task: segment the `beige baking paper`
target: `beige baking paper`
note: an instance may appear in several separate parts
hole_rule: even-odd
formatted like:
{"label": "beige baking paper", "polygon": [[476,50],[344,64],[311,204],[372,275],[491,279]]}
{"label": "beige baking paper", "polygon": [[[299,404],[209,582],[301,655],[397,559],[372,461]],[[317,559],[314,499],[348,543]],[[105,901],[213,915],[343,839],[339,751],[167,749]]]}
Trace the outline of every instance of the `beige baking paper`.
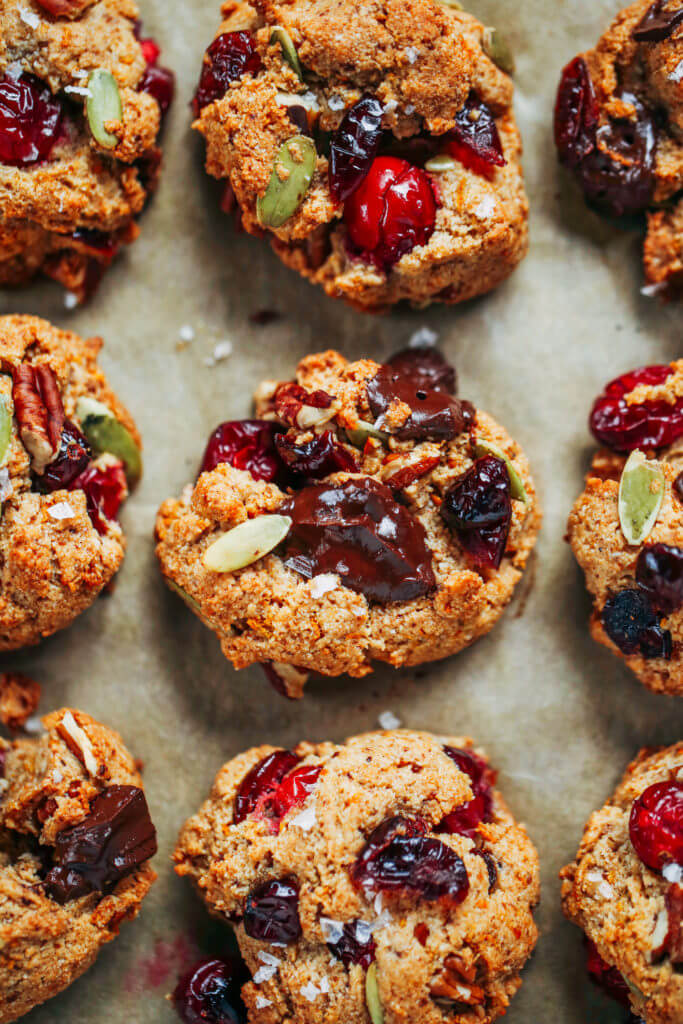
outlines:
{"label": "beige baking paper", "polygon": [[[563,538],[569,507],[580,490],[591,447],[586,421],[590,403],[608,379],[634,366],[681,356],[681,309],[642,297],[638,242],[589,214],[555,163],[550,116],[560,68],[579,50],[591,45],[616,11],[616,0],[471,0],[472,12],[508,33],[517,55],[517,112],[524,138],[526,179],[531,203],[531,252],[521,267],[499,291],[464,308],[439,307],[378,317],[359,314],[332,300],[281,266],[265,244],[235,231],[218,209],[219,189],[202,175],[202,141],[191,132],[189,105],[202,55],[218,24],[218,4],[210,0],[145,0],[145,27],[163,45],[163,60],[178,71],[179,91],[165,137],[165,173],[159,193],[142,220],[142,238],[116,263],[88,308],[68,312],[58,287],[42,282],[23,292],[0,294],[0,311],[37,313],[80,333],[105,337],[103,363],[116,390],[133,411],[144,437],[146,464],[142,485],[123,511],[129,550],[114,591],[62,633],[30,652],[2,659],[3,667],[28,671],[44,684],[42,711],[69,703],[116,727],[144,763],[147,793],[160,838],[159,879],[135,923],[126,925],[85,978],[27,1019],[33,1024],[169,1024],[176,1018],[164,998],[194,943],[206,954],[221,953],[226,931],[212,924],[188,885],[174,876],[168,860],[178,828],[205,796],[218,767],[241,749],[266,741],[288,747],[303,738],[337,740],[376,727],[379,713],[391,709],[406,726],[477,737],[499,767],[501,788],[538,846],[544,871],[539,946],[508,1016],[509,1024],[590,1024],[621,1020],[588,992],[579,932],[564,922],[559,909],[557,871],[576,851],[584,820],[604,800],[638,746],[683,739],[683,701],[651,696],[587,631],[589,604],[578,569]],[[251,391],[263,377],[290,377],[296,360],[311,351],[334,346],[351,358],[388,356],[424,326],[434,331],[459,370],[461,394],[496,416],[525,448],[539,487],[546,517],[536,556],[512,606],[491,635],[457,657],[413,672],[380,667],[371,678],[313,682],[299,704],[275,696],[257,668],[238,673],[222,658],[216,638],[161,584],[151,537],[157,508],[165,497],[177,494],[194,475],[208,434],[222,420],[249,415]],[[282,320],[256,327],[248,317],[264,309],[280,311]],[[233,353],[214,364],[214,349],[229,342]]]}

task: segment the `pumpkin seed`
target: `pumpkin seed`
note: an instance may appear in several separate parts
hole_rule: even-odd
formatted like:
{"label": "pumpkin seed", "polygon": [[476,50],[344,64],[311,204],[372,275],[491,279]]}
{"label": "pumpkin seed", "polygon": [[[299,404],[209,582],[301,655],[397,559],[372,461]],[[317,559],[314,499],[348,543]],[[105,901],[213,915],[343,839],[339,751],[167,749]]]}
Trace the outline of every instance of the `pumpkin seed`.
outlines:
{"label": "pumpkin seed", "polygon": [[106,405],[92,398],[86,396],[77,400],[76,411],[84,435],[96,454],[108,453],[117,457],[123,462],[127,479],[133,485],[139,480],[142,470],[141,452],[129,430],[117,419]]}
{"label": "pumpkin seed", "polygon": [[504,461],[507,468],[510,481],[512,498],[528,504],[529,500],[523,481],[520,475],[509,458],[501,448],[495,444],[482,438],[477,438],[474,442],[474,452],[479,457],[485,455],[491,455]]}
{"label": "pumpkin seed", "polygon": [[264,227],[277,228],[283,225],[296,211],[302,203],[311,183],[317,163],[317,152],[312,139],[302,135],[296,135],[285,142],[277,152],[269,183],[265,194],[257,200],[257,218]]}
{"label": "pumpkin seed", "polygon": [[278,25],[273,28],[270,38],[270,44],[279,43],[285,60],[290,65],[301,81],[303,81],[303,70],[296,49],[288,32],[284,27]]}
{"label": "pumpkin seed", "polygon": [[424,169],[432,173],[444,173],[450,170],[457,168],[458,164],[453,158],[445,154],[441,154],[431,158],[424,164]]}
{"label": "pumpkin seed", "polygon": [[86,113],[91,132],[96,141],[105,148],[111,149],[117,146],[119,139],[105,129],[104,123],[110,121],[121,121],[123,113],[121,97],[118,85],[112,74],[106,69],[100,68],[92,71],[87,81],[87,86],[89,94],[86,104]]}
{"label": "pumpkin seed", "polygon": [[506,38],[499,30],[494,27],[487,27],[484,31],[483,39],[482,43],[484,51],[495,64],[503,71],[509,75],[513,75],[515,71],[515,59],[511,48]]}
{"label": "pumpkin seed", "polygon": [[255,517],[240,524],[224,534],[205,551],[202,561],[205,567],[216,572],[232,572],[252,564],[275,548],[288,534],[292,521],[289,517],[275,514]]}
{"label": "pumpkin seed", "polygon": [[451,7],[457,10],[463,11],[464,9],[463,5],[457,0],[437,0],[437,2],[444,6]]}
{"label": "pumpkin seed", "polygon": [[372,1024],[384,1024],[384,1015],[379,993],[376,962],[372,962],[366,973],[365,989],[366,993],[366,1003]]}
{"label": "pumpkin seed", "polygon": [[660,463],[646,460],[642,452],[636,450],[631,453],[622,473],[619,487],[618,504],[619,520],[624,536],[630,545],[639,545],[644,541],[653,529],[663,501],[665,486],[665,478]]}
{"label": "pumpkin seed", "polygon": [[165,581],[171,590],[172,590],[196,613],[200,613],[201,609],[199,603],[182,588],[168,577],[165,577]]}
{"label": "pumpkin seed", "polygon": [[391,435],[376,428],[373,424],[359,419],[357,427],[351,430],[346,429],[346,433],[349,440],[353,445],[359,448],[363,448],[368,438],[371,437],[386,443]]}
{"label": "pumpkin seed", "polygon": [[12,414],[10,410],[8,399],[3,395],[0,399],[0,466],[5,465],[8,459],[12,432]]}

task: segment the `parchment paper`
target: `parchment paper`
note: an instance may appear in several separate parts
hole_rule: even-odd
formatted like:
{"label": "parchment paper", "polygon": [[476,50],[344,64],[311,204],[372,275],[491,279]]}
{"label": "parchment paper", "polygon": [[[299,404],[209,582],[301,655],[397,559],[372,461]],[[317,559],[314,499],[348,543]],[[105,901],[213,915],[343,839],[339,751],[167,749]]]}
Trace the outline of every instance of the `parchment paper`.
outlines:
{"label": "parchment paper", "polygon": [[[267,741],[288,747],[303,738],[336,740],[376,727],[378,713],[392,709],[406,726],[477,737],[500,769],[501,788],[540,849],[543,872],[539,946],[508,1016],[510,1024],[610,1022],[622,1018],[591,992],[585,977],[579,932],[562,920],[556,871],[574,855],[587,815],[602,803],[638,747],[683,739],[683,701],[650,695],[615,658],[588,637],[589,600],[563,534],[570,505],[579,492],[592,445],[585,424],[590,403],[608,379],[627,368],[680,356],[681,307],[662,307],[640,296],[639,242],[590,214],[556,164],[551,135],[551,111],[560,68],[579,50],[592,44],[617,10],[617,0],[472,0],[468,6],[486,22],[506,30],[518,60],[516,107],[525,144],[525,172],[531,203],[531,253],[510,281],[490,296],[467,306],[371,317],[337,304],[281,266],[265,244],[235,232],[217,206],[218,190],[202,174],[203,145],[190,131],[189,103],[203,52],[218,24],[218,0],[142,0],[146,27],[163,45],[163,60],[178,71],[179,93],[167,125],[162,187],[142,221],[142,237],[113,267],[90,306],[69,313],[59,288],[44,282],[22,292],[0,293],[0,311],[37,313],[80,333],[104,335],[103,362],[112,383],[133,412],[145,439],[144,482],[123,513],[130,546],[114,591],[68,629],[30,652],[2,659],[2,667],[28,671],[44,684],[42,712],[69,703],[116,727],[145,765],[146,788],[160,840],[158,880],[135,923],[124,925],[120,938],[103,951],[96,966],[70,990],[26,1018],[34,1024],[169,1024],[176,1018],[164,999],[197,945],[206,954],[220,954],[228,930],[212,924],[188,885],[174,876],[168,860],[179,826],[204,798],[219,765],[245,747]],[[153,553],[152,532],[157,505],[193,477],[209,431],[220,421],[249,415],[251,389],[265,376],[288,376],[301,356],[332,345],[351,357],[387,357],[424,325],[432,328],[459,370],[461,394],[492,413],[526,449],[540,490],[546,518],[535,558],[511,608],[492,634],[455,658],[414,671],[380,668],[367,680],[316,681],[296,705],[277,698],[257,669],[236,673],[222,657],[216,639],[162,584]],[[264,309],[277,309],[284,318],[263,328],[249,323],[249,315]],[[232,342],[233,354],[211,368],[204,363],[223,340]],[[181,327],[191,326],[196,338],[179,351]]]}

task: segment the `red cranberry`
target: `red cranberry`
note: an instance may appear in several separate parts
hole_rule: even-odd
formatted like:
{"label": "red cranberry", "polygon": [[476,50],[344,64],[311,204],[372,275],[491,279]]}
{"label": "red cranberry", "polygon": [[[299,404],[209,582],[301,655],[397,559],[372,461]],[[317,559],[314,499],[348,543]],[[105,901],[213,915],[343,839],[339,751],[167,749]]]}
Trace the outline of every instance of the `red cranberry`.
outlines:
{"label": "red cranberry", "polygon": [[351,869],[351,880],[356,888],[368,892],[385,892],[416,897],[431,902],[439,901],[450,906],[456,906],[465,899],[469,890],[469,881],[464,863],[452,849],[438,840],[426,836],[427,826],[425,821],[395,817],[386,821],[373,831]]}
{"label": "red cranberry", "polygon": [[465,105],[456,115],[454,127],[449,134],[448,151],[467,168],[481,175],[490,175],[494,168],[506,165],[501,140],[495,119],[489,107],[474,96],[470,96]]}
{"label": "red cranberry", "polygon": [[260,941],[288,944],[297,941],[301,934],[301,926],[298,912],[299,888],[295,878],[286,878],[279,880],[272,880],[260,886],[247,897],[243,920],[244,929],[249,936]]}
{"label": "red cranberry", "polygon": [[37,0],[40,6],[53,17],[74,17],[82,13],[85,8],[88,4],[89,0]]}
{"label": "red cranberry", "polygon": [[170,69],[157,65],[148,66],[138,87],[139,91],[148,93],[156,100],[160,108],[162,117],[166,114],[171,105],[175,91],[175,75]]}
{"label": "red cranberry", "polygon": [[605,962],[599,953],[596,946],[590,939],[586,938],[587,956],[587,970],[594,983],[611,997],[627,1008],[630,1006],[628,985],[619,971]]}
{"label": "red cranberry", "polygon": [[639,24],[632,33],[633,39],[639,42],[660,42],[670,38],[676,28],[683,20],[683,8],[676,9],[668,11],[664,10],[666,0],[655,0],[647,11]]}
{"label": "red cranberry", "polygon": [[241,998],[241,986],[249,980],[249,974],[243,964],[215,959],[207,959],[198,962],[180,979],[172,995],[173,1005],[184,1024],[243,1024],[246,1020],[246,1009]]}
{"label": "red cranberry", "polygon": [[261,59],[256,49],[253,36],[247,31],[226,32],[218,36],[206,51],[198,87],[193,102],[194,113],[197,117],[204,107],[225,95],[231,83],[246,73],[257,74],[261,67]]}
{"label": "red cranberry", "polygon": [[466,803],[456,808],[443,819],[438,831],[461,834],[472,838],[476,836],[479,823],[491,820],[493,803],[492,786],[495,776],[486,761],[470,751],[446,746],[443,751],[455,762],[459,769],[469,776],[474,797]]}
{"label": "red cranberry", "polygon": [[200,473],[211,471],[223,463],[228,463],[235,468],[248,471],[256,479],[271,482],[275,480],[282,467],[275,448],[276,426],[268,421],[257,420],[227,421],[217,427],[209,439],[200,468]]}
{"label": "red cranberry", "polygon": [[640,654],[645,658],[659,658],[670,660],[672,652],[672,636],[670,630],[663,630],[659,624],[659,617],[655,612],[650,597],[642,590],[628,589],[620,592],[607,600],[603,608],[601,618],[604,629],[611,640],[626,655]]}
{"label": "red cranberry", "polygon": [[628,404],[625,397],[639,386],[656,386],[665,382],[674,371],[667,365],[655,365],[641,368],[625,374],[610,382],[594,404],[590,418],[591,431],[599,442],[615,451],[625,453],[637,449],[659,448],[670,445],[683,434],[683,398],[679,398],[673,403],[662,400],[651,400],[636,404]]}
{"label": "red cranberry", "polygon": [[63,425],[59,452],[53,462],[48,465],[39,480],[40,489],[49,492],[66,488],[85,470],[92,458],[92,452],[85,438],[77,427],[71,422],[66,420]]}
{"label": "red cranberry", "polygon": [[92,464],[69,485],[70,490],[82,489],[86,496],[87,510],[94,528],[102,535],[106,533],[110,522],[116,520],[121,505],[127,493],[127,485],[123,465],[119,462],[113,462],[102,469]]}
{"label": "red cranberry", "polygon": [[22,75],[16,79],[6,75],[0,81],[0,162],[14,166],[26,166],[48,158],[55,144],[61,136],[63,113],[62,105],[43,82],[31,75]]}
{"label": "red cranberry", "polygon": [[639,584],[648,594],[655,608],[667,617],[683,605],[683,549],[659,543],[645,547],[640,551],[636,564],[636,579]]}
{"label": "red cranberry", "polygon": [[571,168],[575,168],[586,155],[591,152],[595,144],[595,135],[599,118],[599,112],[592,82],[584,59],[578,56],[564,68],[556,100],[554,129],[556,146],[562,163]]}
{"label": "red cranberry", "polygon": [[491,456],[485,456],[478,459],[468,471],[455,482],[447,492],[440,510],[442,517],[448,526],[455,531],[462,546],[477,568],[499,568],[505,551],[512,517],[512,510],[509,475],[504,460]]}
{"label": "red cranberry", "polygon": [[140,38],[139,41],[143,56],[148,66],[156,65],[161,52],[160,48],[153,38]]}
{"label": "red cranberry", "polygon": [[278,787],[273,797],[272,806],[273,812],[278,819],[282,818],[291,810],[302,805],[315,787],[323,767],[316,765],[307,765],[290,772],[282,781]]}
{"label": "red cranberry", "polygon": [[629,828],[631,841],[638,856],[646,865],[656,871],[661,871],[664,866],[672,863],[683,864],[683,783],[672,781],[655,784],[647,788],[634,803],[631,812]]}
{"label": "red cranberry", "polygon": [[382,131],[383,105],[375,98],[366,95],[347,111],[339,127],[332,135],[330,146],[329,180],[331,196],[335,202],[344,202],[365,178],[377,154]]}
{"label": "red cranberry", "polygon": [[344,923],[341,937],[335,942],[327,942],[328,947],[333,956],[342,961],[347,968],[355,964],[360,965],[365,971],[375,959],[376,951],[375,943],[369,928],[364,922],[356,921]]}
{"label": "red cranberry", "polygon": [[443,392],[455,396],[457,392],[457,380],[455,368],[451,365],[437,348],[430,346],[407,348],[398,352],[387,361],[387,365],[396,373],[411,380],[417,390]]}
{"label": "red cranberry", "polygon": [[422,170],[403,160],[391,157],[378,157],[373,162],[365,178],[347,200],[344,209],[344,219],[347,227],[349,242],[353,250],[386,271],[415,247],[427,243],[434,230],[437,204],[429,176]]}
{"label": "red cranberry", "polygon": [[289,750],[276,750],[255,765],[242,780],[235,799],[233,822],[240,823],[262,806],[273,797],[284,777],[299,763],[300,758]]}
{"label": "red cranberry", "polygon": [[276,449],[282,461],[291,473],[312,479],[319,479],[337,471],[358,472],[359,467],[348,449],[338,442],[332,432],[326,431],[310,440],[297,444],[289,435],[281,434],[275,436]]}

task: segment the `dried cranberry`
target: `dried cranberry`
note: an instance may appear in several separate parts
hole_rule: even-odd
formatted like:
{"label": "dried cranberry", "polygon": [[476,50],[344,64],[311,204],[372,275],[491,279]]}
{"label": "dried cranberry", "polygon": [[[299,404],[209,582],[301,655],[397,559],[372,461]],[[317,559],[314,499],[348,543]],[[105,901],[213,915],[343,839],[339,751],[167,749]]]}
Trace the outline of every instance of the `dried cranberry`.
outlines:
{"label": "dried cranberry", "polygon": [[683,605],[683,549],[659,543],[645,547],[640,551],[636,564],[636,579],[642,589],[647,592],[655,608],[667,617]]}
{"label": "dried cranberry", "polygon": [[669,863],[683,864],[683,783],[671,781],[654,784],[647,788],[633,804],[629,826],[630,837],[634,848],[641,861],[654,870],[659,871]]}
{"label": "dried cranberry", "polygon": [[347,111],[339,127],[332,135],[330,147],[329,170],[329,181],[331,196],[335,202],[344,202],[360,184],[366,176],[378,151],[382,130],[383,105],[375,98],[366,95]]}
{"label": "dried cranberry", "polygon": [[604,961],[595,945],[590,939],[586,938],[587,956],[587,970],[594,983],[611,997],[627,1008],[630,1006],[628,985],[621,974],[615,967],[611,966]]}
{"label": "dried cranberry", "polygon": [[412,409],[411,414],[402,426],[392,432],[401,440],[431,440],[436,441],[451,440],[470,427],[474,418],[474,411],[470,403],[463,402],[444,391],[425,389],[418,378],[407,375],[403,366],[382,365],[374,377],[367,381],[366,388],[367,399],[372,413],[375,419],[385,414],[396,400]]}
{"label": "dried cranberry", "polygon": [[507,466],[503,460],[492,456],[485,456],[478,459],[468,471],[456,481],[446,493],[440,510],[442,517],[448,526],[455,531],[462,546],[477,568],[499,568],[505,551],[512,517],[511,489]]}
{"label": "dried cranberry", "polygon": [[275,446],[276,426],[271,422],[259,420],[227,421],[215,429],[208,442],[199,472],[209,472],[222,463],[228,463],[235,468],[248,471],[255,479],[271,482],[275,480],[282,468]]}
{"label": "dried cranberry", "polygon": [[430,902],[440,901],[449,906],[456,906],[465,899],[469,890],[469,880],[463,860],[449,847],[440,841],[426,836],[427,826],[425,821],[395,817],[384,822],[373,831],[351,869],[351,880],[355,887],[366,892],[385,892],[408,896],[415,896]]}
{"label": "dried cranberry", "polygon": [[506,162],[503,153],[502,143],[495,119],[489,107],[472,94],[456,116],[454,128],[448,133],[448,152],[469,169],[480,175],[490,175],[495,167],[505,166]]}
{"label": "dried cranberry", "polygon": [[387,362],[394,372],[411,380],[416,389],[428,391],[438,391],[453,395],[457,394],[457,380],[455,368],[450,364],[439,350],[431,345],[420,347],[410,347],[400,351],[390,358]]}
{"label": "dried cranberry", "polygon": [[74,17],[80,14],[91,0],[37,0],[40,6],[51,15],[54,17]]}
{"label": "dried cranberry", "polygon": [[271,880],[260,886],[247,897],[243,920],[243,926],[248,936],[261,941],[287,944],[297,941],[301,934],[301,926],[298,913],[299,895],[298,884],[294,878],[286,878],[279,880]]}
{"label": "dried cranberry", "polygon": [[662,630],[649,596],[641,590],[628,589],[620,592],[607,600],[603,608],[601,618],[604,629],[611,640],[626,655],[640,654],[645,658],[662,658],[669,661],[672,651],[672,636],[670,630]]}
{"label": "dried cranberry", "polygon": [[376,950],[375,943],[368,925],[361,921],[345,922],[341,937],[335,942],[327,942],[330,952],[348,968],[353,965],[360,965],[365,971],[375,959]]}
{"label": "dried cranberry", "polygon": [[491,820],[493,803],[492,786],[495,776],[484,759],[467,750],[445,746],[444,751],[456,764],[460,770],[469,776],[473,795],[471,800],[456,808],[444,818],[439,828],[440,831],[461,834],[472,838],[476,836],[479,823]]}
{"label": "dried cranberry", "polygon": [[39,481],[40,489],[49,492],[66,488],[85,470],[92,458],[92,452],[85,438],[78,428],[71,421],[65,420],[62,430],[59,452],[53,462],[49,463]]}
{"label": "dried cranberry", "polygon": [[298,476],[319,479],[337,471],[358,472],[358,464],[348,449],[338,442],[331,431],[326,431],[308,441],[298,443],[288,435],[281,434],[274,437],[277,451],[282,461],[289,471]]}
{"label": "dried cranberry", "polygon": [[112,462],[103,469],[92,464],[69,485],[70,490],[82,489],[86,496],[87,510],[94,528],[102,535],[107,532],[109,522],[116,520],[121,505],[127,493],[127,484],[123,465],[119,462]]}
{"label": "dried cranberry", "polygon": [[0,80],[0,162],[14,166],[26,166],[48,158],[62,131],[63,109],[60,102],[43,82],[31,75],[22,75],[17,78],[6,75]]}
{"label": "dried cranberry", "polygon": [[571,168],[576,168],[584,157],[592,151],[595,145],[595,135],[599,119],[599,112],[592,82],[585,60],[581,57],[577,57],[564,68],[556,100],[554,125],[555,141],[561,162]]}
{"label": "dried cranberry", "polygon": [[95,229],[80,227],[75,230],[69,237],[74,241],[79,243],[79,248],[93,253],[98,256],[105,256],[113,258],[118,248],[118,242],[113,234]]}
{"label": "dried cranberry", "polygon": [[241,987],[250,979],[245,964],[215,959],[207,959],[198,962],[180,979],[171,997],[174,1007],[184,1024],[243,1024],[247,1018],[246,1009],[241,998]]}
{"label": "dried cranberry", "polygon": [[240,823],[262,806],[274,795],[283,778],[299,763],[300,758],[289,750],[276,750],[257,763],[242,780],[235,799],[234,822]]}
{"label": "dried cranberry", "polygon": [[683,7],[668,11],[664,9],[666,0],[655,0],[633,32],[633,39],[639,42],[660,42],[669,38],[673,33],[675,29],[683,20]]}
{"label": "dried cranberry", "polygon": [[175,75],[170,69],[157,65],[149,65],[146,70],[138,87],[138,91],[150,94],[158,103],[162,117],[166,114],[172,103],[175,91]]}
{"label": "dried cranberry", "polygon": [[365,178],[345,202],[344,219],[347,227],[349,243],[353,251],[387,271],[406,254],[416,247],[427,243],[434,230],[437,204],[430,178],[424,171],[402,160],[391,157],[376,157]]}
{"label": "dried cranberry", "polygon": [[396,502],[390,489],[373,479],[350,479],[339,484],[307,486],[283,503],[278,512],[292,518],[292,525],[285,543],[284,563],[308,579],[322,573],[338,574],[343,585],[363,594],[370,600],[381,604],[411,600],[431,592],[436,586],[424,530],[419,520]]}
{"label": "dried cranberry", "polygon": [[198,87],[193,102],[194,113],[197,117],[204,107],[225,95],[231,83],[246,73],[256,74],[261,69],[261,59],[256,49],[253,37],[249,31],[226,32],[218,36],[206,51]]}
{"label": "dried cranberry", "polygon": [[302,805],[315,787],[323,767],[316,765],[307,765],[290,772],[282,781],[278,787],[273,797],[272,806],[273,812],[278,819],[283,818],[289,811]]}
{"label": "dried cranberry", "polygon": [[625,453],[637,449],[659,448],[670,445],[683,434],[683,397],[672,403],[661,399],[647,401],[637,404],[628,404],[625,396],[640,386],[655,387],[665,382],[674,371],[667,365],[653,365],[629,372],[611,381],[595,402],[590,417],[590,429],[598,441],[615,451]]}

